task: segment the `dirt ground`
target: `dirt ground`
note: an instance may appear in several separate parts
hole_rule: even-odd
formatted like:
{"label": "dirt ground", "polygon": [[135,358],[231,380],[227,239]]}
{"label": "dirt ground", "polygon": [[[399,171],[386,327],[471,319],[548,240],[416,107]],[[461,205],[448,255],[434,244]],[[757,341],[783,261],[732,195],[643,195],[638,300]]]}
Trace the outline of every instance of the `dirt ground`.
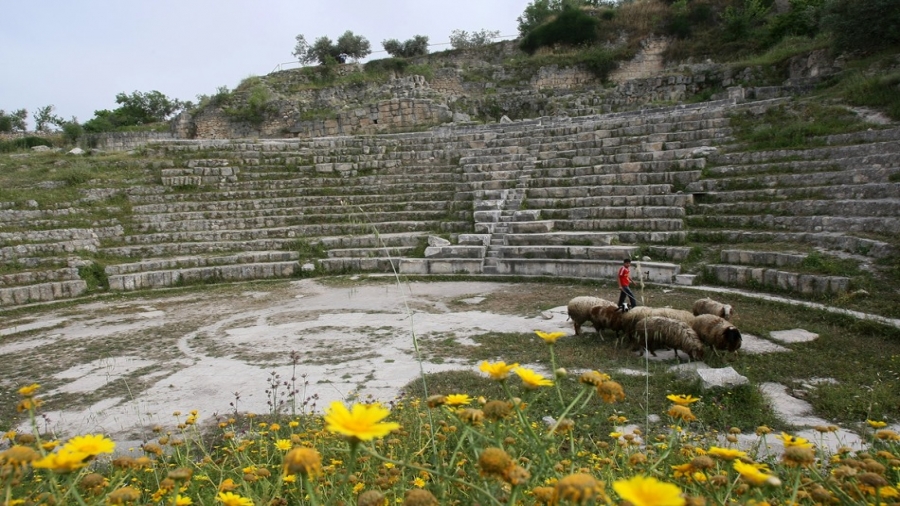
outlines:
{"label": "dirt ground", "polygon": [[430,357],[420,365],[416,358],[413,335],[422,342],[437,339],[464,342],[468,336],[488,332],[554,331],[567,329],[565,308],[523,316],[485,312],[477,307],[491,293],[517,290],[516,285],[478,282],[456,283],[363,284],[352,286],[325,286],[313,280],[301,280],[263,290],[228,293],[97,301],[26,318],[11,319],[0,324],[0,357],[20,356],[20,363],[36,365],[5,374],[3,389],[13,393],[20,386],[34,382],[41,384],[41,395],[69,408],[46,412],[41,427],[64,435],[103,432],[117,439],[138,441],[153,437],[149,430],[153,425],[173,426],[173,412],[198,410],[202,417],[234,411],[269,413],[273,402],[290,411],[290,391],[295,390],[296,410],[321,409],[334,400],[371,397],[385,402],[397,396],[401,388],[424,372],[473,367],[451,357]]}

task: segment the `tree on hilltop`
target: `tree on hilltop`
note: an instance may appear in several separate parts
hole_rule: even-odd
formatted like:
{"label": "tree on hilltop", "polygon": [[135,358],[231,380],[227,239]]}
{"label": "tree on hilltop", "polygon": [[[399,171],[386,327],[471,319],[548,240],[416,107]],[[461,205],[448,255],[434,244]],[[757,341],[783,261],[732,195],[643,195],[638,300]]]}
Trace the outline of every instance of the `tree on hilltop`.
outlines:
{"label": "tree on hilltop", "polygon": [[428,47],[429,37],[421,35],[416,35],[411,39],[401,42],[396,39],[383,40],[382,45],[387,53],[394,57],[402,57],[406,58],[416,56],[424,55],[428,53]]}
{"label": "tree on hilltop", "polygon": [[25,132],[27,128],[26,120],[29,112],[23,108],[7,113],[0,108],[0,132],[6,132],[10,133],[15,132]]}
{"label": "tree on hilltop", "polygon": [[319,63],[324,64],[332,60],[338,63],[345,63],[349,60],[360,60],[371,53],[371,44],[364,36],[354,34],[348,30],[338,38],[336,44],[327,36],[319,37],[311,46],[306,40],[305,35],[299,34],[295,37],[296,42],[293,54],[303,64]]}
{"label": "tree on hilltop", "polygon": [[95,111],[95,117],[83,124],[84,130],[90,132],[101,132],[114,130],[123,127],[152,124],[166,121],[173,115],[184,108],[186,104],[177,99],[172,99],[158,91],[154,90],[146,93],[135,91],[130,95],[123,92],[116,95],[116,103],[121,105],[113,110],[101,110]]}

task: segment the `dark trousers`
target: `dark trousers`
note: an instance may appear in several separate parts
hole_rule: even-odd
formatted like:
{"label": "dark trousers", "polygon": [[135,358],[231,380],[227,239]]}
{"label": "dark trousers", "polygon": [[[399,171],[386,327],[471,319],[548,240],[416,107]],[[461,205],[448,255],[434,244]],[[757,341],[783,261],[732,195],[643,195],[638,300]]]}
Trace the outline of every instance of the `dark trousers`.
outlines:
{"label": "dark trousers", "polygon": [[625,287],[620,287],[620,294],[618,302],[618,306],[622,307],[627,295],[629,301],[630,307],[634,307],[638,305],[634,295],[628,286],[623,286]]}

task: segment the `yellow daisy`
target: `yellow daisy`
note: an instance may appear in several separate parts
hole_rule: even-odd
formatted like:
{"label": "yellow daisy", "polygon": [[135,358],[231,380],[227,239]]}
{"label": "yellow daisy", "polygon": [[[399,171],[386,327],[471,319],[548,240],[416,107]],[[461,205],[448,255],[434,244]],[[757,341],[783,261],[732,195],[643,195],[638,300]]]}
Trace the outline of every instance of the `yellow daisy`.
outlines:
{"label": "yellow daisy", "polygon": [[493,380],[502,381],[506,379],[511,371],[518,367],[518,363],[508,365],[502,361],[491,363],[484,361],[479,365],[479,370],[488,374]]}
{"label": "yellow daisy", "polygon": [[68,441],[63,447],[69,451],[78,452],[93,456],[103,453],[113,453],[116,444],[111,440],[102,435],[95,434],[91,435],[77,436]]}
{"label": "yellow daisy", "polygon": [[667,396],[667,399],[677,405],[686,406],[697,402],[701,399],[690,395],[680,394],[671,394]]}
{"label": "yellow daisy", "polygon": [[776,477],[763,471],[759,466],[752,464],[748,464],[738,460],[734,460],[733,465],[734,469],[739,473],[744,480],[753,485],[758,486],[766,485],[779,486],[782,482]]}
{"label": "yellow daisy", "polygon": [[876,429],[886,427],[887,423],[883,421],[879,421],[871,420],[867,419],[866,422],[869,426]]}
{"label": "yellow daisy", "polygon": [[252,500],[230,492],[220,492],[216,498],[218,501],[222,502],[224,506],[253,506],[253,502]]}
{"label": "yellow daisy", "polygon": [[532,370],[530,369],[518,367],[513,371],[522,379],[524,386],[528,389],[535,389],[542,386],[552,386],[553,382]]}
{"label": "yellow daisy", "polygon": [[451,394],[447,395],[443,403],[450,406],[456,406],[467,405],[471,403],[472,399],[469,395],[465,394]]}
{"label": "yellow daisy", "polygon": [[748,454],[745,452],[740,450],[728,448],[714,447],[710,447],[708,454],[712,456],[720,458],[724,460],[732,460],[746,456]]}
{"label": "yellow daisy", "polygon": [[334,401],[326,412],[324,418],[327,430],[347,436],[353,439],[364,441],[382,437],[388,434],[392,431],[400,428],[400,424],[393,422],[382,422],[391,412],[379,404],[354,404],[349,411],[340,401]]}
{"label": "yellow daisy", "polygon": [[806,439],[798,436],[793,436],[784,432],[782,432],[779,438],[783,443],[786,448],[791,447],[812,448],[813,444]]}
{"label": "yellow daisy", "polygon": [[18,391],[19,394],[24,397],[29,397],[33,396],[36,391],[41,387],[37,384],[32,384],[20,388]]}
{"label": "yellow daisy", "polygon": [[660,481],[655,478],[638,475],[628,480],[621,480],[614,482],[613,488],[620,497],[635,506],[683,506],[686,502],[679,487],[673,484]]}
{"label": "yellow daisy", "polygon": [[566,335],[566,333],[561,331],[549,333],[544,332],[537,330],[535,332],[545,343],[553,345],[558,339]]}

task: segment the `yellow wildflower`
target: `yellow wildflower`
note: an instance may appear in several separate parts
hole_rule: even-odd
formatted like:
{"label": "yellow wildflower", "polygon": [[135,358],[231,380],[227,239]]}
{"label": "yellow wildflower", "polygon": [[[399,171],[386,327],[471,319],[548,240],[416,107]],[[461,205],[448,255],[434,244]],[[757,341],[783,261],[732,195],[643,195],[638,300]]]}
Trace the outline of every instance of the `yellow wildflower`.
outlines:
{"label": "yellow wildflower", "polygon": [[253,506],[253,502],[252,500],[230,492],[220,492],[216,498],[218,501],[222,502],[224,506]]}
{"label": "yellow wildflower", "polygon": [[566,333],[561,331],[549,333],[544,332],[536,330],[535,332],[542,340],[548,344],[553,344],[560,338],[566,335]]}
{"label": "yellow wildflower", "polygon": [[479,370],[488,374],[493,380],[502,381],[506,379],[511,371],[518,367],[518,363],[507,365],[505,362],[501,361],[493,363],[488,363],[487,361],[483,361],[479,366]]}
{"label": "yellow wildflower", "polygon": [[611,404],[625,399],[625,394],[620,384],[614,381],[605,381],[596,387],[597,395],[606,403]]}
{"label": "yellow wildflower", "polygon": [[63,448],[70,451],[83,453],[91,456],[95,456],[104,453],[113,453],[116,444],[111,440],[99,434],[94,435],[76,436],[67,442]]}
{"label": "yellow wildflower", "polygon": [[614,482],[613,488],[620,497],[635,506],[683,506],[685,501],[680,488],[676,485],[660,481],[655,478],[638,475],[628,480],[621,480]]}
{"label": "yellow wildflower", "polygon": [[667,414],[671,417],[676,420],[682,420],[688,422],[696,421],[697,419],[688,406],[681,405],[675,404],[668,410]]}
{"label": "yellow wildflower", "polygon": [[290,450],[293,446],[291,439],[277,439],[274,444],[276,448],[282,451],[286,451]]}
{"label": "yellow wildflower", "polygon": [[20,388],[18,391],[19,394],[24,397],[29,397],[33,396],[36,391],[41,387],[37,384],[32,384]]}
{"label": "yellow wildflower", "polygon": [[133,487],[125,486],[110,493],[107,498],[109,504],[124,504],[138,500],[140,497],[140,491]]}
{"label": "yellow wildflower", "polygon": [[472,399],[469,395],[465,394],[451,394],[446,396],[445,404],[451,406],[458,406],[467,405],[471,403]]}
{"label": "yellow wildflower", "polygon": [[786,448],[791,447],[812,448],[813,444],[806,439],[798,436],[793,436],[784,432],[782,432],[779,438],[783,443]]}
{"label": "yellow wildflower", "polygon": [[869,426],[876,429],[886,427],[887,423],[883,421],[878,421],[867,419],[866,422]]}
{"label": "yellow wildflower", "polygon": [[64,447],[59,452],[50,454],[32,463],[33,467],[48,469],[58,473],[67,473],[75,471],[85,466],[91,456],[85,453],[68,450]]}
{"label": "yellow wildflower", "polygon": [[364,441],[382,437],[388,434],[392,431],[401,428],[398,423],[381,421],[389,415],[390,411],[379,404],[354,404],[349,411],[340,401],[336,401],[331,404],[324,417],[327,430],[344,435],[352,439]]}
{"label": "yellow wildflower", "polygon": [[530,369],[518,367],[514,371],[522,380],[526,389],[535,389],[542,386],[552,386],[553,382],[532,370]]}
{"label": "yellow wildflower", "polygon": [[182,496],[180,494],[176,496],[175,503],[176,506],[190,506],[194,503],[193,502],[191,498],[186,496]]}
{"label": "yellow wildflower", "polygon": [[677,405],[686,406],[697,402],[701,399],[690,395],[680,394],[671,394],[667,396],[667,399]]}
{"label": "yellow wildflower", "polygon": [[776,486],[780,486],[781,482],[777,477],[762,471],[759,466],[752,464],[748,464],[738,460],[737,460],[732,463],[734,468],[745,481],[756,486],[769,485]]}
{"label": "yellow wildflower", "polygon": [[744,451],[728,448],[714,447],[710,447],[708,451],[709,455],[726,460],[732,460],[746,456],[748,454]]}

